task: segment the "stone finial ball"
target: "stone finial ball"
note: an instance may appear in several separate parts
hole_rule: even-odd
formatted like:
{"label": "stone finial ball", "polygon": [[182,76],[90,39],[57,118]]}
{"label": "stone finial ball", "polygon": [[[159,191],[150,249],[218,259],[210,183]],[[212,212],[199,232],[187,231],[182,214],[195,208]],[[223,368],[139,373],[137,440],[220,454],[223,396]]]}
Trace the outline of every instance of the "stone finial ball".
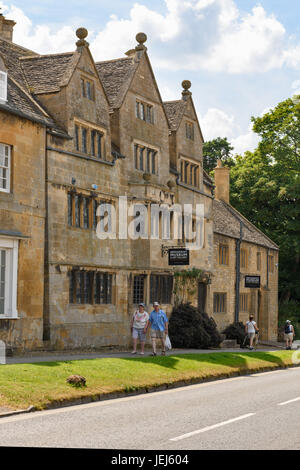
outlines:
{"label": "stone finial ball", "polygon": [[183,89],[188,90],[191,86],[191,82],[188,80],[184,80],[182,83],[182,85]]}
{"label": "stone finial ball", "polygon": [[88,32],[86,28],[82,27],[81,27],[76,30],[76,35],[80,40],[84,39],[88,36]]}
{"label": "stone finial ball", "polygon": [[142,44],[146,42],[147,40],[147,35],[145,33],[141,32],[136,35],[136,41],[140,44]]}

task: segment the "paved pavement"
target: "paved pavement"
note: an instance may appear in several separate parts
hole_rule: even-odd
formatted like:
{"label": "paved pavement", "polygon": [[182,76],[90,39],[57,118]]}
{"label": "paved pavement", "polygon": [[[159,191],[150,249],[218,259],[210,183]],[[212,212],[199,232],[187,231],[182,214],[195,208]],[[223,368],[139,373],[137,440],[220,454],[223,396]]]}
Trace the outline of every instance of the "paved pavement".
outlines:
{"label": "paved pavement", "polygon": [[271,449],[300,450],[300,385],[300,367],[245,376],[189,386],[183,388],[69,407],[2,418],[0,422],[0,441],[2,446],[96,449],[114,449],[116,457],[121,449],[138,449],[143,456],[143,450],[159,450],[160,455],[165,450],[193,450],[244,449],[248,450]]}
{"label": "paved pavement", "polygon": [[[36,353],[32,354],[8,357],[6,359],[6,364],[42,362],[50,362],[76,360],[84,359],[107,358],[120,358],[137,357],[129,351],[117,351],[115,352],[84,352],[80,353],[76,352],[62,352],[58,353],[56,352]],[[238,348],[210,349],[172,349],[171,351],[167,351],[166,355],[189,354],[194,354],[218,352],[218,353],[231,352],[247,352],[252,353],[247,349],[242,349]],[[259,345],[257,351],[273,351],[278,350],[278,347],[263,345]],[[150,356],[152,351],[148,349],[145,353],[145,357]],[[138,350],[137,356],[141,357]]]}

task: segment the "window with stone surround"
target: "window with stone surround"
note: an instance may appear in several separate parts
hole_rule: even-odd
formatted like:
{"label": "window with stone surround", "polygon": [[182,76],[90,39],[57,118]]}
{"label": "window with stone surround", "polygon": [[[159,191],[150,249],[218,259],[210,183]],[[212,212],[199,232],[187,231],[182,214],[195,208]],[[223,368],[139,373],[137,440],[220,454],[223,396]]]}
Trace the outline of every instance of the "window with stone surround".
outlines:
{"label": "window with stone surround", "polygon": [[240,264],[241,268],[247,268],[248,266],[248,250],[244,248],[240,250]]}
{"label": "window with stone surround", "polygon": [[104,132],[94,128],[77,123],[76,122],[74,130],[74,142],[75,150],[96,159],[105,160],[105,136]]}
{"label": "window with stone surround", "polygon": [[157,156],[158,152],[154,149],[137,143],[134,146],[134,161],[135,169],[145,172],[153,174],[158,174],[158,167]]}
{"label": "window with stone surround", "polygon": [[154,274],[150,276],[150,303],[157,301],[161,304],[170,304],[172,295],[173,287],[173,276],[167,275],[154,275]]}
{"label": "window with stone surround", "polygon": [[224,244],[220,244],[219,247],[219,264],[222,265],[229,265],[229,246]]}
{"label": "window with stone surround", "polygon": [[0,71],[0,102],[2,101],[6,102],[7,100],[7,73],[3,71]]}
{"label": "window with stone surround", "polygon": [[194,140],[194,127],[193,123],[189,122],[186,122],[185,125],[186,134],[186,138],[190,140]]}
{"label": "window with stone surround", "polygon": [[5,144],[1,143],[0,144],[0,191],[5,192],[10,192],[11,168],[11,147]]}
{"label": "window with stone surround", "polygon": [[226,313],[227,311],[227,294],[225,293],[214,293],[213,300],[213,309],[214,313]]}
{"label": "window with stone surround", "polygon": [[139,100],[136,100],[136,116],[137,118],[149,123],[154,124],[154,113],[153,106]]}
{"label": "window with stone surround", "polygon": [[260,271],[261,269],[261,252],[257,252],[257,271]]}
{"label": "window with stone surround", "polygon": [[94,84],[92,81],[85,78],[81,78],[81,90],[82,96],[90,100],[94,100]]}
{"label": "window with stone surround", "polygon": [[69,273],[69,303],[72,304],[112,304],[112,283],[113,275],[110,273],[84,269],[74,268]]}
{"label": "window with stone surround", "polygon": [[145,299],[145,282],[146,276],[144,275],[135,275],[133,281],[133,304],[135,304],[144,303]]}
{"label": "window with stone surround", "polygon": [[99,205],[108,203],[108,201],[102,200],[96,198],[91,195],[81,194],[74,191],[70,191],[67,195],[67,206],[68,204],[67,213],[68,225],[79,228],[88,229],[97,229],[97,224],[101,219],[101,217],[97,216],[97,209]]}
{"label": "window with stone surround", "polygon": [[247,293],[241,293],[240,296],[240,302],[239,308],[240,312],[244,312],[247,313],[249,312],[249,294]]}
{"label": "window with stone surround", "polygon": [[180,178],[181,182],[189,185],[195,187],[199,187],[199,171],[200,165],[193,162],[192,161],[181,158],[180,167]]}

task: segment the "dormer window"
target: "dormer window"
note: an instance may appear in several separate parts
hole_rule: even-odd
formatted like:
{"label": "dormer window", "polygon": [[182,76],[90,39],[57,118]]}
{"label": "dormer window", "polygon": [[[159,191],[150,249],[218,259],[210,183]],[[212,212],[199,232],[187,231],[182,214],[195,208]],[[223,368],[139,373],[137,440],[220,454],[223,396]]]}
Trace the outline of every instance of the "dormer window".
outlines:
{"label": "dormer window", "polygon": [[0,101],[7,101],[7,73],[2,71],[0,71]]}

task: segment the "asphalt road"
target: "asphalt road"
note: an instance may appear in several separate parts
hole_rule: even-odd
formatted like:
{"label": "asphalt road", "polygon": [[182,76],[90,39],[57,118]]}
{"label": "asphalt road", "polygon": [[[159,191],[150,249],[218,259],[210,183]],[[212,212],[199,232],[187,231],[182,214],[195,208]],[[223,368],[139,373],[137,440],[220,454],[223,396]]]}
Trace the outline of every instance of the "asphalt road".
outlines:
{"label": "asphalt road", "polygon": [[1,446],[113,449],[164,450],[241,449],[245,450],[266,449],[287,449],[300,450],[300,367],[212,382],[159,392],[41,412],[0,418],[0,438]]}

